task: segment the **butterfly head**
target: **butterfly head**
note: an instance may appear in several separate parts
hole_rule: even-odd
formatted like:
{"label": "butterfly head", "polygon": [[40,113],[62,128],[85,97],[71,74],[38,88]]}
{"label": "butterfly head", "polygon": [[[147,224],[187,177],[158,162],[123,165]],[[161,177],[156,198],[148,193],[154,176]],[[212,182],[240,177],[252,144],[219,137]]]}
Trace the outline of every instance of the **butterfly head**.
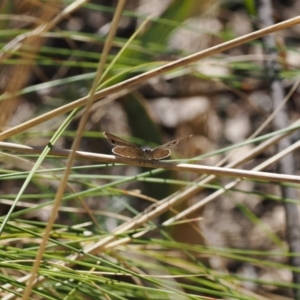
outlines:
{"label": "butterfly head", "polygon": [[153,159],[152,156],[152,154],[153,150],[151,148],[147,147],[142,147],[141,150],[142,150],[141,159],[144,159],[149,160]]}

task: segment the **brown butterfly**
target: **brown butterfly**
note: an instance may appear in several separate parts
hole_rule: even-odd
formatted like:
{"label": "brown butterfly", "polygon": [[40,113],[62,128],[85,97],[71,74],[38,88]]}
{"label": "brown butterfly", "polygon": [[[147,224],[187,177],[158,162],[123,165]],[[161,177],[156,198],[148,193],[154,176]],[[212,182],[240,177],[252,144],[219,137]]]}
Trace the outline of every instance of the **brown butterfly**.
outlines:
{"label": "brown butterfly", "polygon": [[116,147],[113,148],[112,151],[116,155],[128,158],[135,159],[154,160],[158,160],[169,157],[171,155],[171,151],[167,148],[174,146],[178,144],[180,140],[191,137],[192,135],[177,139],[152,149],[148,147],[139,147],[136,145],[120,138],[110,133],[104,132],[104,135],[111,144]]}

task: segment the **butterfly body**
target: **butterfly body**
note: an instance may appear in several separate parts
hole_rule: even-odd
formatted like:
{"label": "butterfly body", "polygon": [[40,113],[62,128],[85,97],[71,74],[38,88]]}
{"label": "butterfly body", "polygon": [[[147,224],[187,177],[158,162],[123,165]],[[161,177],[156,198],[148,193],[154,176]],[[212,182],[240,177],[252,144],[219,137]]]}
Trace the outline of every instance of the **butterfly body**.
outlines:
{"label": "butterfly body", "polygon": [[120,138],[110,133],[104,132],[104,135],[113,146],[115,146],[111,151],[116,155],[133,159],[146,160],[158,160],[169,157],[171,155],[171,151],[165,148],[171,147],[177,145],[180,140],[182,139],[191,137],[191,135],[186,137],[175,140],[152,149],[148,147],[138,147],[138,146]]}

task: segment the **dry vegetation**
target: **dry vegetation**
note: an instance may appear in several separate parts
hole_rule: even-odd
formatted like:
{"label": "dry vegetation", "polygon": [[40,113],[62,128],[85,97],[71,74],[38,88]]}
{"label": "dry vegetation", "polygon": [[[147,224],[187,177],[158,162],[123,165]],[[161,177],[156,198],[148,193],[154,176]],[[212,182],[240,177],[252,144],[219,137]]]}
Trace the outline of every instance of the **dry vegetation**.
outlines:
{"label": "dry vegetation", "polygon": [[[261,1],[261,7],[251,1],[233,2],[187,0],[163,1],[146,0],[110,1],[11,1],[0,2],[1,53],[0,150],[1,169],[0,180],[1,241],[0,246],[0,299],[289,299],[300,299],[300,263],[298,257],[300,251],[299,200],[299,91],[298,68],[300,64],[299,43],[300,4],[296,1],[275,2]],[[153,147],[184,136],[193,135],[172,148],[171,161],[153,161],[131,160],[112,156],[111,147],[102,132],[110,132],[139,146],[146,145]]]}

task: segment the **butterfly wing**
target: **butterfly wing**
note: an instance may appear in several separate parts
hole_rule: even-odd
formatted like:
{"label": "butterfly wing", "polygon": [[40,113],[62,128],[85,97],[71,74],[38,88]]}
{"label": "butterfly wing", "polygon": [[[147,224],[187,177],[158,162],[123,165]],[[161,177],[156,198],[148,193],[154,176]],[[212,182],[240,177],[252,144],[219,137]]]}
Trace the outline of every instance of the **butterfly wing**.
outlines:
{"label": "butterfly wing", "polygon": [[151,159],[156,160],[158,160],[169,157],[171,155],[171,151],[168,149],[162,149],[159,147],[154,149],[153,149],[151,153]]}
{"label": "butterfly wing", "polygon": [[171,151],[169,149],[165,149],[176,145],[183,139],[189,138],[193,135],[190,135],[188,136],[174,140],[157,147],[153,149],[151,155],[153,160],[158,160],[169,157],[171,155]]}
{"label": "butterfly wing", "polygon": [[142,150],[140,148],[136,147],[135,147],[117,146],[112,149],[112,152],[116,155],[128,158],[136,159],[140,158],[142,154]]}
{"label": "butterfly wing", "polygon": [[187,136],[174,140],[164,144],[153,149],[153,151],[157,149],[162,149],[172,147],[178,144],[181,140],[192,137],[192,135],[188,135],[190,136]]}
{"label": "butterfly wing", "polygon": [[110,143],[114,146],[121,146],[128,147],[139,148],[136,145],[131,143],[116,136],[110,133],[104,132],[104,136],[106,137],[109,142]]}
{"label": "butterfly wing", "polygon": [[114,135],[110,133],[104,132],[104,135],[111,144],[116,147],[113,148],[112,151],[115,155],[118,155],[124,157],[135,159],[159,160],[167,157],[171,155],[171,151],[167,148],[177,145],[182,139],[190,138],[192,135],[177,139],[170,142],[164,144],[153,149],[143,149]]}

